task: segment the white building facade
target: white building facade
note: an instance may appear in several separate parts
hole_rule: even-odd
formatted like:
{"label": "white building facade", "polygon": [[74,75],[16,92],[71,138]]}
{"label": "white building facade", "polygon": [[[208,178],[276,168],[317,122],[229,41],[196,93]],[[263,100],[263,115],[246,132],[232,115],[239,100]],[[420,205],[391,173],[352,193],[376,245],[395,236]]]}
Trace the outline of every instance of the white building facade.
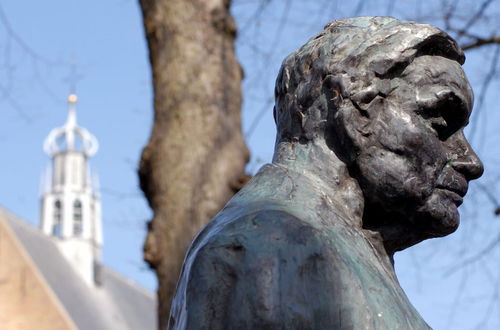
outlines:
{"label": "white building facade", "polygon": [[40,225],[43,232],[54,239],[63,254],[88,285],[95,285],[97,282],[102,242],[102,232],[101,209],[97,176],[91,173],[88,161],[97,151],[98,145],[96,138],[85,129],[78,126],[76,118],[76,95],[72,94],[68,97],[68,115],[66,123],[61,127],[53,129],[49,134],[44,143],[44,150],[51,159],[51,163],[48,167],[42,179]]}

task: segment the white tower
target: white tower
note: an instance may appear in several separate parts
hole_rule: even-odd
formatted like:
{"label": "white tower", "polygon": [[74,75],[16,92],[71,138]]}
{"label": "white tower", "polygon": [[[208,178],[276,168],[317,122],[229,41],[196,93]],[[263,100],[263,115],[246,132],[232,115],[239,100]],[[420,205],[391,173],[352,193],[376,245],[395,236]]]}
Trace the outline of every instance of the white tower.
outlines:
{"label": "white tower", "polygon": [[93,285],[97,282],[100,259],[100,251],[102,244],[101,206],[98,191],[97,175],[92,175],[87,160],[97,152],[98,146],[97,139],[85,129],[78,126],[76,120],[76,107],[77,95],[71,94],[68,98],[68,117],[66,123],[61,127],[53,129],[49,134],[44,143],[44,150],[52,160],[46,171],[42,180],[41,213],[40,225],[43,232],[54,239],[63,254],[88,284]]}

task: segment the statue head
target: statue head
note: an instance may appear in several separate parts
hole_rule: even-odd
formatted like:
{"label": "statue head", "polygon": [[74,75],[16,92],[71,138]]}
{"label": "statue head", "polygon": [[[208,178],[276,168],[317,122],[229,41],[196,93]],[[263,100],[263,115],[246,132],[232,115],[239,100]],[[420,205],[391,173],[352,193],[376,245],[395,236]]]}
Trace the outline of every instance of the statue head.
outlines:
{"label": "statue head", "polygon": [[[460,222],[457,207],[461,204],[470,180],[477,178],[483,173],[482,164],[463,135],[463,129],[468,122],[473,103],[472,90],[461,67],[465,59],[462,51],[451,37],[433,26],[386,17],[362,17],[332,22],[322,32],[284,60],[276,82],[274,115],[277,125],[277,145],[284,143],[300,145],[323,143],[347,166],[350,176],[358,182],[364,198],[363,227],[386,233],[386,248],[392,251],[400,250],[427,238],[443,236],[454,231]],[[411,233],[400,237],[405,237],[403,242],[387,234],[394,231]]]}

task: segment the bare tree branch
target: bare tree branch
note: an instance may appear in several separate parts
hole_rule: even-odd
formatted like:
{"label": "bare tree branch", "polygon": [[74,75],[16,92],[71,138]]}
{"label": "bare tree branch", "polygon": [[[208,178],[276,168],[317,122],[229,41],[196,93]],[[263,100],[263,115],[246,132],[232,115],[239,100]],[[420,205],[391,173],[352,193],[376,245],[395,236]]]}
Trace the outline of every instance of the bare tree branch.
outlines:
{"label": "bare tree branch", "polygon": [[353,16],[359,16],[366,2],[365,0],[359,0],[359,1],[354,12]]}
{"label": "bare tree branch", "polygon": [[478,252],[470,257],[463,260],[458,264],[452,267],[447,271],[445,275],[448,276],[452,274],[458,270],[462,269],[466,266],[476,263],[483,259],[493,251],[496,246],[500,245],[500,235],[496,237],[488,244],[482,249]]}
{"label": "bare tree branch", "polygon": [[239,28],[240,38],[241,40],[241,35],[242,35],[246,32],[250,25],[256,21],[256,20],[262,16],[262,14],[266,8],[271,2],[273,0],[261,0],[260,3],[259,7],[257,8],[253,14],[247,21],[243,23],[241,28]]}
{"label": "bare tree branch", "polygon": [[485,38],[475,37],[473,42],[466,44],[460,47],[464,50],[463,51],[481,47],[482,46],[493,44],[500,44],[500,36],[494,36],[489,38]]}
{"label": "bare tree branch", "polygon": [[269,112],[269,108],[273,106],[274,98],[269,98],[267,102],[265,104],[259,111],[255,117],[250,125],[248,131],[245,133],[245,137],[248,141],[259,124],[264,115],[268,110]]}
{"label": "bare tree branch", "polygon": [[458,4],[458,0],[454,0],[449,3],[445,0],[442,1],[443,13],[443,18],[446,30],[450,30],[451,28],[451,20],[453,19]]}
{"label": "bare tree branch", "polygon": [[496,215],[498,215],[497,211],[500,207],[500,204],[498,200],[490,189],[481,183],[480,182],[476,182],[477,187],[486,195],[492,204],[496,207],[495,212]]}
{"label": "bare tree branch", "polygon": [[0,4],[0,22],[4,27],[10,37],[27,53],[36,60],[40,61],[49,66],[60,65],[61,63],[56,62],[44,57],[31,48],[21,37],[17,34],[7,18],[2,6]]}
{"label": "bare tree branch", "polygon": [[466,24],[462,29],[462,31],[467,31],[480,19],[484,17],[485,10],[486,10],[489,5],[494,1],[492,0],[485,0],[481,5],[478,11],[470,18]]}
{"label": "bare tree branch", "polygon": [[387,16],[392,16],[393,11],[394,9],[395,1],[393,0],[389,0],[388,3],[387,12]]}
{"label": "bare tree branch", "polygon": [[484,101],[487,94],[488,89],[493,79],[496,75],[496,68],[499,60],[500,50],[500,43],[498,43],[496,47],[494,55],[491,64],[491,66],[483,82],[477,104],[478,104],[477,109],[475,115],[471,124],[471,128],[470,139],[472,141],[474,137],[477,130],[477,122],[479,115],[482,111]]}

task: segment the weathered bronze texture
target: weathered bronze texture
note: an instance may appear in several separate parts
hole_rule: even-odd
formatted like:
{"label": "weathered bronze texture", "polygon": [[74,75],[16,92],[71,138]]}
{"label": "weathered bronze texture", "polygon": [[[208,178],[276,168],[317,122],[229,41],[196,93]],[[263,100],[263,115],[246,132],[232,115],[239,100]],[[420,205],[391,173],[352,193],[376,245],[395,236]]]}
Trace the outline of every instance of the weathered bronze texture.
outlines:
{"label": "weathered bronze texture", "polygon": [[467,124],[473,101],[472,91],[461,67],[465,59],[462,51],[446,33],[432,26],[385,17],[362,17],[332,22],[322,32],[284,60],[276,84],[274,113],[278,132],[273,162],[263,167],[255,176],[197,236],[187,254],[171,312],[169,327],[175,329],[426,329],[430,328],[411,304],[397,281],[393,266],[393,254],[428,238],[447,235],[457,228],[459,221],[458,209],[470,181],[482,175],[483,166],[463,135],[463,127]]}

